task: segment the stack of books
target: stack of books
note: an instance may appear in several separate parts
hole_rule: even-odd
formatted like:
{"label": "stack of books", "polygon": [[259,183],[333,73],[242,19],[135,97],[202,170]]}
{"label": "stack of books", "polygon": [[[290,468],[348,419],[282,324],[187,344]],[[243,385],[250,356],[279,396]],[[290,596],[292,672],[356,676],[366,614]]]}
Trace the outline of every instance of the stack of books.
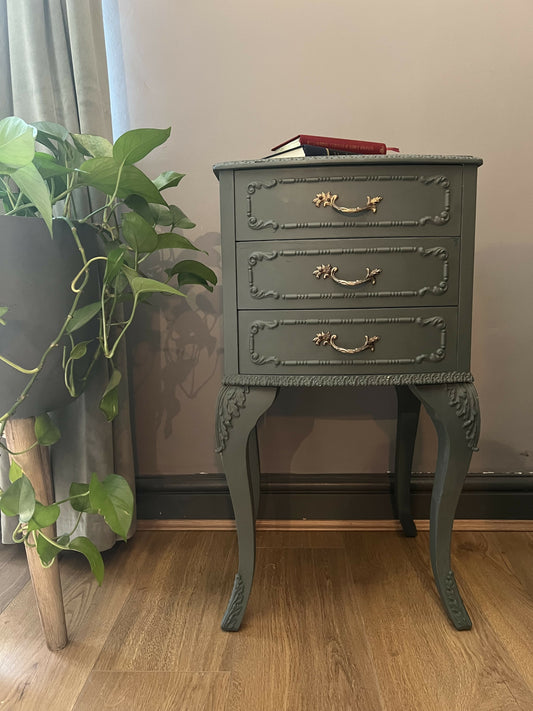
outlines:
{"label": "stack of books", "polygon": [[388,147],[385,143],[328,137],[300,134],[272,148],[271,154],[265,158],[336,155],[352,154],[383,155],[389,151],[400,152],[397,147]]}

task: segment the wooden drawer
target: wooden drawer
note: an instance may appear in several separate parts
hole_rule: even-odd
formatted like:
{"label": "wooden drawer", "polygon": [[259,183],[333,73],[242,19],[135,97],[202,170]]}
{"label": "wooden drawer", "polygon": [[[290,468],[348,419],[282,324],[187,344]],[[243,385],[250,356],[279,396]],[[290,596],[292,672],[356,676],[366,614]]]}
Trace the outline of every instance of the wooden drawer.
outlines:
{"label": "wooden drawer", "polygon": [[[240,311],[238,315],[239,345],[239,373],[244,374],[375,374],[453,371],[457,365],[457,310],[452,307],[437,308],[332,310],[326,311],[300,311],[297,316],[292,311]],[[333,347],[331,342],[338,348],[354,349],[364,346],[368,338],[372,346],[355,353],[343,353]],[[374,337],[380,339],[372,344]]]}
{"label": "wooden drawer", "polygon": [[[266,308],[290,309],[335,307],[340,308],[378,306],[444,306],[457,304],[458,296],[460,247],[458,238],[418,238],[392,239],[381,238],[377,246],[374,240],[345,239],[341,240],[325,239],[318,245],[316,241],[294,241],[242,242],[237,245],[237,279],[239,308],[249,309]],[[340,284],[338,280],[363,283]],[[338,271],[327,270],[327,266],[338,267]],[[372,271],[380,269],[380,273],[372,275]]]}
{"label": "wooden drawer", "polygon": [[[348,165],[296,167],[270,166],[266,162],[264,168],[238,171],[235,175],[235,224],[237,240],[341,237],[388,236],[455,236],[460,234],[461,217],[462,167],[457,165]],[[376,212],[340,213],[334,207],[316,199],[318,195],[328,195],[337,195],[334,206],[347,208],[364,207],[368,198],[382,198],[374,207]]]}

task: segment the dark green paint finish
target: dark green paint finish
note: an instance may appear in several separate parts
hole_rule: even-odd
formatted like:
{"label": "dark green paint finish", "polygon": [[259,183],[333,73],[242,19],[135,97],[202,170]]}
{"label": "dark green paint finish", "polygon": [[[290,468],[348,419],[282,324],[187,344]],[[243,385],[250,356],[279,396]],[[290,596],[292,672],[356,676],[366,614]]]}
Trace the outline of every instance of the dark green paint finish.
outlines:
{"label": "dark green paint finish", "polygon": [[[266,164],[264,170],[242,171],[235,176],[235,210],[238,240],[257,240],[260,233],[263,239],[290,239],[358,236],[363,237],[431,235],[451,236],[459,235],[461,219],[462,168],[458,166],[380,166],[340,165],[334,171],[318,166],[293,168],[281,167],[270,167]],[[317,205],[312,201],[321,193],[338,195],[337,205],[348,208],[365,207],[368,197],[382,197],[375,212],[341,213],[329,206]]]}
{"label": "dark green paint finish", "polygon": [[[214,167],[221,181],[222,239],[224,282],[224,314],[225,374],[217,411],[218,450],[222,456],[236,518],[239,546],[239,569],[222,628],[233,631],[239,629],[251,588],[255,558],[255,520],[258,512],[260,470],[254,424],[274,399],[278,386],[319,387],[323,385],[351,387],[368,384],[396,384],[398,396],[395,505],[406,536],[417,534],[410,508],[410,479],[420,403],[424,404],[436,427],[439,443],[436,479],[431,501],[431,559],[437,588],[448,615],[457,629],[468,629],[471,624],[457,588],[450,561],[450,540],[456,506],[479,430],[479,409],[470,371],[470,347],[476,172],[481,160],[467,157],[373,156],[346,156],[323,159],[292,159],[224,164]],[[313,197],[320,192],[338,193],[337,205],[364,205],[367,195],[383,197],[375,213],[344,214],[313,205]],[[338,267],[337,277],[348,280],[360,279],[367,269],[382,269],[375,283],[346,287],[329,281],[313,282],[316,266],[328,263]],[[329,332],[336,335],[335,345],[347,349],[358,348],[377,335],[374,346],[352,354],[314,343],[317,334]]]}
{"label": "dark green paint finish", "polygon": [[[456,369],[457,335],[455,307],[422,309],[353,309],[309,311],[239,311],[239,373],[292,374],[380,374],[452,371]],[[336,345],[348,349],[359,348],[364,344],[366,338],[379,337],[373,348],[354,354],[340,353],[329,345],[317,345],[313,339],[320,332],[331,332],[337,336]]]}
{"label": "dark green paint finish", "polygon": [[[457,305],[459,294],[459,269],[460,247],[458,238],[427,238],[381,239],[377,247],[374,240],[365,239],[323,240],[321,244],[310,240],[277,242],[273,241],[239,243],[236,247],[238,303],[240,309],[277,308],[287,309],[422,306],[436,306]],[[315,272],[322,264],[338,268],[335,278],[350,282],[364,281],[352,286],[337,283],[330,277],[316,276]],[[367,271],[380,270],[373,280],[365,281]]]}

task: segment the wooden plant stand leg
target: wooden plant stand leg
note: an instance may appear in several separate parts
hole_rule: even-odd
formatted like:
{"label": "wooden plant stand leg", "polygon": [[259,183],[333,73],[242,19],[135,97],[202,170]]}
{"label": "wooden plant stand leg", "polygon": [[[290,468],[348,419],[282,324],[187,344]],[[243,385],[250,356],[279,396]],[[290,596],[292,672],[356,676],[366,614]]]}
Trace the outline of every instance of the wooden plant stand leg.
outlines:
{"label": "wooden plant stand leg", "polygon": [[[68,642],[59,570],[57,558],[50,568],[44,568],[35,549],[26,546],[27,559],[42,626],[47,646],[52,652],[64,648]],[[29,451],[14,457],[34,487],[36,497],[44,506],[53,502],[53,489],[47,449],[36,446]],[[12,452],[23,452],[35,442],[34,424],[35,418],[13,419],[6,424],[5,434],[8,447]],[[43,530],[47,536],[55,536],[55,525]]]}
{"label": "wooden plant stand leg", "polygon": [[432,494],[430,517],[430,555],[437,588],[443,604],[450,619],[458,630],[466,630],[471,628],[472,624],[459,592],[451,566],[450,549],[453,524],[456,508],[473,452],[476,447],[479,434],[479,408],[476,390],[471,382],[450,385],[411,386],[412,390],[425,406],[436,428],[438,437],[438,454],[435,478]]}
{"label": "wooden plant stand leg", "polygon": [[394,491],[396,511],[406,537],[413,537],[417,535],[417,530],[411,512],[411,486],[412,463],[420,410],[420,401],[410,390],[408,386],[396,386],[398,404],[396,442]]}
{"label": "wooden plant stand leg", "polygon": [[[221,456],[234,510],[238,539],[239,563],[232,593],[221,626],[224,631],[237,631],[241,624],[251,590],[255,564],[255,517],[259,499],[258,462],[252,450],[255,445],[255,436],[250,437],[260,416],[270,407],[277,394],[277,388],[265,387],[231,386],[223,386],[219,394],[217,409],[217,450]],[[250,463],[255,469],[251,472]]]}

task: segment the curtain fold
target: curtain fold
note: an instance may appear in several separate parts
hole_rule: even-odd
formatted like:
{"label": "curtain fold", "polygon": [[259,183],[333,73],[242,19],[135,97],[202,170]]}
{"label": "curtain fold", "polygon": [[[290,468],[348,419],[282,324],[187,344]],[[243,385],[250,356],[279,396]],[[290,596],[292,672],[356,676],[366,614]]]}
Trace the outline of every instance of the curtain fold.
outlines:
{"label": "curtain fold", "polygon": [[[111,115],[101,0],[0,0],[0,54],[3,70],[0,74],[0,118],[15,114],[28,122],[49,121],[60,123],[73,132],[86,132],[104,136],[112,140]],[[112,424],[106,422],[97,405],[106,383],[105,363],[94,375],[86,391],[64,409],[52,414],[62,433],[62,439],[50,449],[56,499],[68,496],[68,486],[72,480],[88,482],[93,471],[102,477],[113,472],[125,476],[133,490],[135,485],[133,452],[127,379],[122,378],[121,411]],[[85,516],[78,533],[89,536],[101,550],[111,547],[116,537],[98,517]],[[57,525],[59,534],[69,532],[74,524],[73,514],[64,508]],[[10,542],[15,522],[1,515],[2,542]],[[7,456],[0,450],[0,481],[6,484],[9,465]],[[120,372],[127,373],[125,344],[117,357],[122,361]]]}

